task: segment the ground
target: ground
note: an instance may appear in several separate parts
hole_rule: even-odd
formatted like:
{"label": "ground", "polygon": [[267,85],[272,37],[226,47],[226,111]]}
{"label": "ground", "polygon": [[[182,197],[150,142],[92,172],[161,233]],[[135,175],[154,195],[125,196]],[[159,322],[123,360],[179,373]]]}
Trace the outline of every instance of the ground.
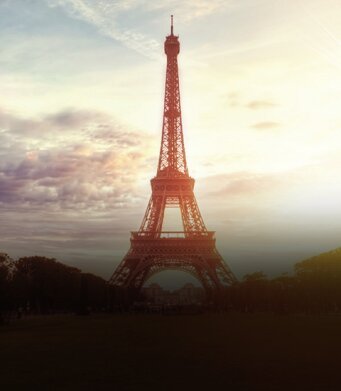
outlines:
{"label": "ground", "polygon": [[341,340],[341,316],[334,315],[312,316],[296,315],[234,314],[162,315],[118,315],[64,316],[50,316],[19,320],[0,328],[0,390],[7,390],[155,390],[226,390],[319,390],[341,390],[340,362]]}

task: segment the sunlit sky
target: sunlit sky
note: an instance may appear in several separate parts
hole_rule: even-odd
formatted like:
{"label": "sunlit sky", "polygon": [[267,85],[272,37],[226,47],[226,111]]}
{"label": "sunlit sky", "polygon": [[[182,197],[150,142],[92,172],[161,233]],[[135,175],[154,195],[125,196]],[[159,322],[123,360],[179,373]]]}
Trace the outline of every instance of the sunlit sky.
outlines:
{"label": "sunlit sky", "polygon": [[0,0],[0,250],[15,258],[25,255],[45,255],[108,278],[129,247],[129,231],[138,229],[150,195],[149,179],[155,175],[161,132],[165,70],[164,39],[169,32],[169,15],[174,13],[176,34],[180,36],[181,50],[179,61],[184,133],[190,174],[196,179],[196,196],[208,229],[217,231],[217,247],[237,276],[260,270],[271,275],[291,270],[296,261],[341,246],[341,0],[169,0],[156,2],[151,0]]}

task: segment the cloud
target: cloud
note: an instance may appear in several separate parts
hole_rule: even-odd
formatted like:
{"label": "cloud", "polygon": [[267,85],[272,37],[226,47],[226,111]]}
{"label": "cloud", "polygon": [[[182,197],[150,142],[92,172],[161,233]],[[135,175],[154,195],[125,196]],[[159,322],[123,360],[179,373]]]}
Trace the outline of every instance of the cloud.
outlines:
{"label": "cloud", "polygon": [[155,2],[147,0],[124,0],[116,2],[101,0],[94,1],[90,0],[46,0],[51,7],[62,7],[70,17],[84,21],[96,27],[101,34],[112,38],[122,43],[129,48],[134,50],[143,55],[154,58],[159,56],[159,41],[140,31],[136,24],[132,27],[127,27],[127,25],[123,25],[122,21],[129,21],[129,17],[133,12],[141,16],[145,23],[148,18],[148,14],[167,14],[168,18],[172,10],[176,10],[177,15],[177,19],[188,21],[208,15],[227,7],[235,6],[238,2],[234,0],[194,0],[170,0],[159,2]]}
{"label": "cloud", "polygon": [[79,127],[85,124],[88,124],[94,122],[105,121],[109,118],[102,113],[94,111],[88,111],[82,110],[84,111],[70,109],[67,109],[51,115],[46,116],[43,121],[48,121],[53,126],[58,128],[62,128]]}
{"label": "cloud", "polygon": [[119,204],[125,203],[130,197],[134,197],[134,188],[135,180],[134,169],[138,168],[139,162],[143,157],[142,153],[122,151],[107,151],[101,152],[88,148],[86,154],[78,147],[71,151],[65,151],[56,149],[42,152],[36,152],[34,156],[27,156],[16,165],[11,164],[0,168],[0,203],[45,206],[51,203],[65,207],[80,208],[93,208],[114,207]]}
{"label": "cloud", "polygon": [[254,110],[270,108],[271,108],[277,105],[273,102],[265,100],[255,100],[248,102],[245,106],[250,109]]}
{"label": "cloud", "polygon": [[[60,138],[64,142],[66,136],[70,137],[71,135],[81,143],[85,142],[110,143],[130,145],[136,145],[142,137],[133,132],[110,116],[102,112],[91,110],[77,110],[71,108],[37,118],[26,118],[18,116],[0,109],[0,132],[2,139],[9,136],[17,136],[26,139],[52,140],[56,143]],[[147,140],[149,135],[143,135]]]}
{"label": "cloud", "polygon": [[278,105],[274,102],[270,100],[261,100],[263,99],[255,100],[251,100],[248,102],[244,103],[241,95],[240,92],[234,91],[226,95],[227,104],[231,107],[244,107],[253,110],[268,109],[276,106]]}
{"label": "cloud", "polygon": [[207,195],[214,197],[237,196],[239,197],[244,195],[248,196],[252,194],[263,192],[274,188],[275,186],[280,184],[283,178],[279,175],[248,172],[235,172],[230,174],[226,174],[208,177],[203,179],[203,182],[206,189],[216,188],[217,190],[213,191],[209,191]]}
{"label": "cloud", "polygon": [[[67,109],[57,113],[39,118],[24,118],[5,111],[0,109],[0,130],[18,134],[22,136],[44,137],[44,131],[47,127],[51,131],[55,131],[68,130],[82,127],[84,125],[89,125],[95,123],[99,123],[102,121],[108,122],[108,117],[101,113],[93,111]],[[51,134],[48,135],[50,138]]]}
{"label": "cloud", "polygon": [[73,0],[48,0],[49,5],[53,7],[58,6],[63,7],[70,17],[82,20],[96,27],[100,33],[121,42],[126,46],[144,55],[148,52],[148,55],[154,57],[159,44],[156,40],[134,29],[120,27],[120,16],[134,8],[138,8],[138,3],[134,1],[109,2],[105,1]]}
{"label": "cloud", "polygon": [[234,0],[171,0],[160,2],[158,5],[158,2],[149,2],[148,0],[144,2],[146,4],[148,3],[150,7],[155,8],[157,7],[165,10],[169,10],[171,9],[176,10],[176,18],[187,21],[202,18],[215,12],[220,11],[229,7],[235,6],[238,2]]}
{"label": "cloud", "polygon": [[259,130],[267,130],[277,128],[281,125],[277,122],[271,121],[265,121],[257,123],[256,123],[250,126],[253,128]]}
{"label": "cloud", "polygon": [[[69,208],[100,209],[113,208],[124,204],[137,197],[136,185],[140,171],[145,170],[148,165],[148,156],[149,136],[131,130],[101,112],[65,110],[39,119],[32,120],[20,118],[8,113],[1,112],[0,125],[3,130],[0,134],[0,141],[6,140],[4,147],[0,147],[0,206],[13,205],[24,207],[31,206]],[[6,145],[12,145],[9,150]]]}
{"label": "cloud", "polygon": [[238,92],[234,91],[227,95],[227,104],[231,107],[236,107],[240,106],[240,94]]}
{"label": "cloud", "polygon": [[14,115],[6,111],[0,109],[0,130],[3,133],[9,130],[13,133],[20,133],[22,134],[34,132],[35,133],[40,130],[40,122],[32,119],[24,119],[20,117]]}

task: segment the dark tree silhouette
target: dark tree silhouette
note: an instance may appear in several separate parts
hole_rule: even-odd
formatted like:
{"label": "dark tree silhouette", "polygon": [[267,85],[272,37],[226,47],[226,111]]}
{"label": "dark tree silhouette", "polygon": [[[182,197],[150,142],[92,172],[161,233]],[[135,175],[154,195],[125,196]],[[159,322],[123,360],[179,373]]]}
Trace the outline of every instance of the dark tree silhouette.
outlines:
{"label": "dark tree silhouette", "polygon": [[[68,311],[86,314],[91,310],[102,310],[108,308],[115,310],[124,310],[130,308],[133,301],[143,299],[137,291],[114,288],[110,288],[102,278],[88,273],[82,273],[79,269],[62,264],[54,259],[38,256],[20,258],[17,262],[13,262],[6,254],[0,254],[0,314],[9,311],[21,308],[36,313],[48,313],[58,311]],[[296,264],[293,275],[284,274],[270,280],[263,272],[257,272],[245,275],[241,281],[226,288],[219,296],[208,299],[218,308],[246,312],[269,311],[278,313],[301,312],[333,312],[341,310],[341,248],[307,259]]]}
{"label": "dark tree silhouette", "polygon": [[[13,279],[14,293],[13,300],[17,306],[29,307],[31,311],[42,313],[47,313],[53,311],[78,311],[80,305],[96,309],[104,307],[106,295],[105,293],[106,287],[106,282],[102,278],[89,274],[83,274],[79,269],[62,264],[54,259],[38,256],[20,258],[16,263],[16,272]],[[84,285],[90,294],[84,295]]]}
{"label": "dark tree silhouette", "polygon": [[300,292],[302,301],[301,305],[302,307],[312,311],[339,311],[341,308],[341,247],[332,251],[325,253],[319,255],[300,262],[295,265],[295,270],[297,278],[298,288]]}

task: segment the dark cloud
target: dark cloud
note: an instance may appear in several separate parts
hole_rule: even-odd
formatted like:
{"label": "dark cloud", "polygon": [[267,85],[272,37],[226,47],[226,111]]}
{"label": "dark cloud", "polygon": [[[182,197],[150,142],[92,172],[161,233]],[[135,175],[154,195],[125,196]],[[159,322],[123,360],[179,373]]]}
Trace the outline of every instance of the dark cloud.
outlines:
{"label": "dark cloud", "polygon": [[123,202],[134,194],[135,176],[139,166],[139,162],[144,159],[142,153],[130,151],[108,151],[100,152],[93,150],[88,150],[86,154],[79,153],[78,150],[67,152],[60,150],[51,150],[43,152],[38,152],[32,157],[26,157],[16,165],[12,164],[0,168],[0,203],[24,203],[44,205],[52,202],[59,204],[64,203],[75,208],[82,207],[93,207],[107,205],[108,207]]}
{"label": "dark cloud", "polygon": [[259,122],[252,125],[250,126],[253,128],[259,130],[268,130],[277,128],[281,125],[277,122],[271,121],[262,121],[264,122]]}
{"label": "dark cloud", "polygon": [[[16,204],[17,206],[38,205],[42,207],[54,206],[76,208],[111,208],[125,203],[130,199],[136,197],[135,186],[141,168],[145,170],[148,163],[145,156],[150,138],[143,134],[128,129],[103,113],[70,110],[66,110],[37,120],[21,119],[2,111],[0,115],[0,157],[0,205]],[[30,138],[24,142],[25,136],[17,138],[17,132],[30,133]],[[37,135],[37,128],[45,135],[45,139]],[[68,129],[68,132],[55,132],[61,128]],[[6,148],[1,141],[6,141]],[[34,148],[27,148],[33,144]],[[10,143],[12,148],[7,148]]]}
{"label": "dark cloud", "polygon": [[20,134],[32,133],[36,134],[40,129],[42,122],[37,120],[29,119],[25,119],[16,116],[6,111],[0,109],[0,130],[3,133],[7,131],[12,133],[22,133]]}
{"label": "dark cloud", "polygon": [[131,137],[131,131],[108,115],[97,111],[68,109],[38,118],[22,118],[0,109],[0,137],[5,137],[9,132],[13,137],[16,135],[28,138],[49,140],[53,137],[64,137],[68,135],[77,133],[82,136],[82,141],[85,141],[84,137],[88,137],[90,141],[95,140],[100,140],[120,142],[123,139],[135,139],[135,137]]}
{"label": "dark cloud", "polygon": [[268,100],[254,100],[249,102],[244,106],[246,107],[253,110],[264,109],[271,108],[277,105],[273,102]]}
{"label": "dark cloud", "polygon": [[[128,146],[137,146],[141,141],[141,137],[136,137],[136,134],[127,133],[127,132],[119,128],[115,129],[114,133],[109,125],[102,125],[97,128],[96,131],[92,132],[88,135],[92,142],[109,143],[113,143]],[[149,138],[148,135],[144,137]]]}
{"label": "dark cloud", "polygon": [[49,124],[58,128],[77,128],[94,123],[98,124],[103,121],[108,121],[108,116],[98,112],[94,111],[79,110],[67,109],[52,115],[46,116],[43,120],[43,122],[48,122]]}

